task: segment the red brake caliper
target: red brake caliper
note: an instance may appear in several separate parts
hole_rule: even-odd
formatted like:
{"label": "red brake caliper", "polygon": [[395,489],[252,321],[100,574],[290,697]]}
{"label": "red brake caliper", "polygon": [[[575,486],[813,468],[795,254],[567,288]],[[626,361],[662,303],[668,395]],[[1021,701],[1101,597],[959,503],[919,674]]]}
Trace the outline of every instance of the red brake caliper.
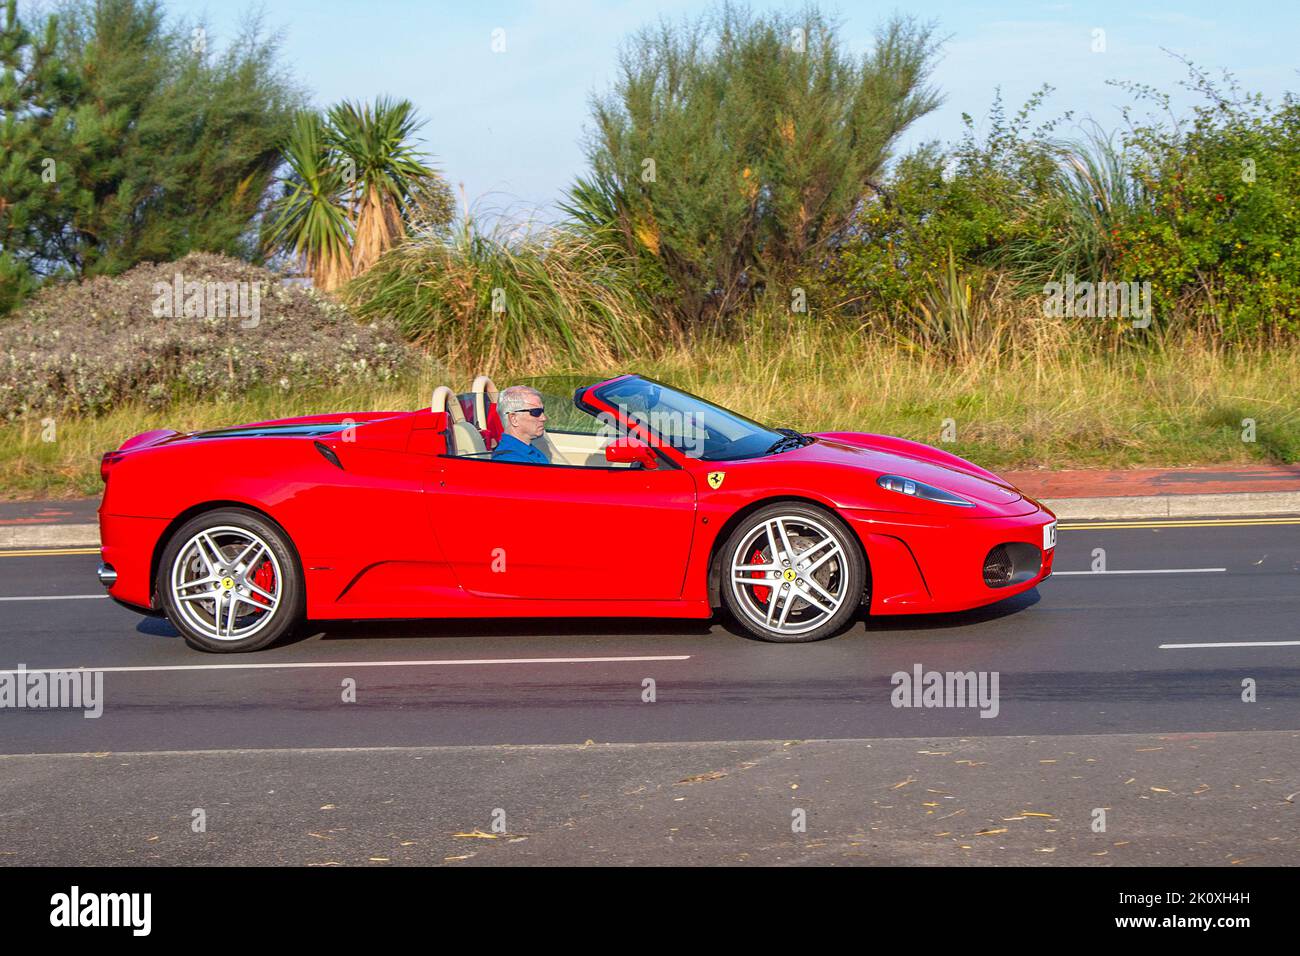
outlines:
{"label": "red brake caliper", "polygon": [[[252,577],[253,584],[269,593],[274,593],[275,585],[274,569],[269,559],[265,559]],[[260,605],[268,606],[267,599],[256,593],[252,593],[252,600]]]}
{"label": "red brake caliper", "polygon": [[[764,586],[754,586],[754,596],[761,603],[766,604],[770,598],[771,588]],[[762,563],[764,559],[761,549],[756,549],[750,559],[750,563]],[[759,571],[752,571],[751,576],[757,578],[762,578],[765,572]]]}

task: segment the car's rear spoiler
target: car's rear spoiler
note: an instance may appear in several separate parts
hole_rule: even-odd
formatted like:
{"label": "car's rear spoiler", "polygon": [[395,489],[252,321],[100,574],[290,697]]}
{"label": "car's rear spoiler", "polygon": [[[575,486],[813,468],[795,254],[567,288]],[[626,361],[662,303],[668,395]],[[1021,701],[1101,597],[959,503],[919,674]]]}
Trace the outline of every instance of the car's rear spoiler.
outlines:
{"label": "car's rear spoiler", "polygon": [[159,444],[183,434],[173,429],[157,429],[131,436],[122,443],[117,450],[122,451],[133,450]]}

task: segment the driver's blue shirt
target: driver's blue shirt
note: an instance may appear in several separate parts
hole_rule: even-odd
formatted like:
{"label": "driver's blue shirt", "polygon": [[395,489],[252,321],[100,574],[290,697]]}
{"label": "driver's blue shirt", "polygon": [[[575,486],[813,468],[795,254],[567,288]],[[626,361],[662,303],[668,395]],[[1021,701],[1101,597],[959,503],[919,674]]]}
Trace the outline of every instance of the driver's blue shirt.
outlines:
{"label": "driver's blue shirt", "polygon": [[492,461],[502,461],[516,463],[551,464],[542,452],[531,444],[523,442],[511,435],[503,435],[491,455]]}

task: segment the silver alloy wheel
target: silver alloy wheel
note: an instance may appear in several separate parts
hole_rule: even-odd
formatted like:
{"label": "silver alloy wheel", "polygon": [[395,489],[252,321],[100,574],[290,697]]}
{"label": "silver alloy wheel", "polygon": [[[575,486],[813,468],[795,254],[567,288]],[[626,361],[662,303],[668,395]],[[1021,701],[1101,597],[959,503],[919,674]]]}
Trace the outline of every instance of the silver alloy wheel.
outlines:
{"label": "silver alloy wheel", "polygon": [[812,518],[799,515],[780,515],[768,519],[745,535],[731,556],[730,587],[741,611],[762,629],[779,634],[794,635],[806,633],[823,624],[840,610],[847,598],[848,578],[846,557],[839,539],[827,526]]}
{"label": "silver alloy wheel", "polygon": [[[208,638],[220,641],[239,641],[250,637],[263,629],[274,619],[281,600],[284,580],[279,562],[270,546],[258,536],[246,529],[233,526],[220,526],[202,530],[189,539],[178,552],[171,569],[172,596],[187,624]],[[254,580],[259,569],[268,562],[272,573],[271,588],[267,590]]]}

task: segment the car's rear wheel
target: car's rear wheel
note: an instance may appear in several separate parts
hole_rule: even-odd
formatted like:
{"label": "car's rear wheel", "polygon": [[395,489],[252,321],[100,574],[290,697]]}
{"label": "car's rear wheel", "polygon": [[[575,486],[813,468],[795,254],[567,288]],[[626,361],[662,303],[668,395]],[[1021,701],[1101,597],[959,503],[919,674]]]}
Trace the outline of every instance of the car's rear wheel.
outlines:
{"label": "car's rear wheel", "polygon": [[758,638],[774,642],[811,642],[834,635],[852,618],[861,603],[865,581],[865,562],[852,533],[838,517],[823,509],[791,503],[777,503],[755,511],[736,527],[722,548],[722,597],[728,610],[742,627]]}
{"label": "car's rear wheel", "polygon": [[199,515],[184,524],[172,535],[161,557],[156,585],[167,617],[192,647],[209,652],[245,652],[265,648],[286,634],[301,618],[304,590],[297,560],[283,531],[259,515],[240,509],[224,509]]}

